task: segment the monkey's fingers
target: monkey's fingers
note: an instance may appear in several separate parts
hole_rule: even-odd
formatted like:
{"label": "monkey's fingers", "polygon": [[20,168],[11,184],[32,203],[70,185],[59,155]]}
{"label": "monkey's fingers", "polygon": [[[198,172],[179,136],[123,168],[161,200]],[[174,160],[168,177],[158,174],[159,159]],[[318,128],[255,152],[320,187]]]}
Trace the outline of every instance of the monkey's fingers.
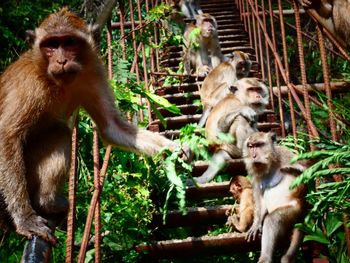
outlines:
{"label": "monkey's fingers", "polygon": [[305,0],[300,0],[299,3],[300,1],[301,5],[307,7],[311,5],[313,3],[311,1]]}
{"label": "monkey's fingers", "polygon": [[16,231],[17,233],[26,237],[29,239],[32,239],[34,235],[40,237],[53,245],[57,245],[57,238],[52,234],[52,230],[46,225],[48,221],[41,217],[36,215],[33,215],[28,218],[16,224]]}
{"label": "monkey's fingers", "polygon": [[248,231],[246,235],[246,239],[248,242],[255,241],[257,236],[258,236],[259,228],[254,226],[252,226]]}

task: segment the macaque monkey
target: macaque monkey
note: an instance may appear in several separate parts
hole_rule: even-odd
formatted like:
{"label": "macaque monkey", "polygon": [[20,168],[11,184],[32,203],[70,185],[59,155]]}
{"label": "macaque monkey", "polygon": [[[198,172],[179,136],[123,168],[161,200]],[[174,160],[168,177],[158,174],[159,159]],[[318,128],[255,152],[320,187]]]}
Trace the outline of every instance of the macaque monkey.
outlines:
{"label": "macaque monkey", "polygon": [[[231,86],[233,93],[228,95],[223,99],[214,107],[209,115],[205,128],[206,132],[206,136],[210,144],[215,148],[213,156],[209,163],[208,169],[199,177],[194,178],[195,182],[202,184],[208,182],[213,179],[218,172],[222,169],[227,161],[233,158],[237,158],[241,157],[241,151],[244,142],[249,135],[257,131],[256,124],[257,120],[257,116],[261,114],[265,109],[269,102],[269,95],[267,87],[256,78],[242,78],[235,83],[235,87]],[[221,132],[233,136],[234,142],[221,142],[218,138]]]}
{"label": "macaque monkey", "polygon": [[262,232],[261,245],[261,254],[258,262],[272,262],[272,258],[277,248],[285,241],[288,248],[282,258],[281,262],[286,263],[294,262],[298,248],[303,238],[302,232],[298,229],[294,228],[294,224],[302,221],[305,215],[306,209],[306,203],[304,197],[306,193],[306,187],[303,185],[291,190],[290,185],[299,174],[307,168],[301,163],[290,164],[291,160],[294,156],[292,152],[285,147],[276,145],[276,135],[270,132],[268,133],[258,132],[251,135],[246,141],[243,148],[243,154],[244,160],[248,174],[252,176],[253,191],[255,208],[253,225],[248,231],[246,237],[248,241],[255,240],[259,232]]}
{"label": "macaque monkey", "polygon": [[185,48],[184,49],[185,69],[187,74],[191,74],[192,68],[198,76],[206,76],[209,72],[211,70],[225,60],[225,58],[221,52],[218,36],[217,27],[217,23],[215,18],[209,14],[203,13],[196,16],[196,24],[189,24],[186,29],[184,35]]}
{"label": "macaque monkey", "polygon": [[186,18],[194,20],[195,19],[197,15],[203,14],[203,12],[201,8],[199,2],[201,1],[197,0],[175,0],[174,3],[174,4],[178,6],[179,9]]}
{"label": "macaque monkey", "polygon": [[309,8],[315,9],[320,16],[326,20],[323,21],[331,27],[329,28],[334,28],[335,33],[344,41],[345,45],[350,46],[350,20],[349,16],[350,12],[350,0],[300,0],[303,6]]}
{"label": "macaque monkey", "polygon": [[30,239],[36,235],[52,243],[56,243],[56,239],[47,225],[47,220],[43,218],[52,217],[67,210],[67,200],[60,194],[70,166],[71,152],[71,130],[68,125],[68,120],[74,111],[81,106],[86,110],[96,123],[103,138],[106,142],[127,150],[153,155],[159,152],[164,147],[176,147],[175,143],[157,134],[133,126],[122,119],[115,105],[113,94],[109,87],[104,65],[98,56],[98,51],[94,37],[98,29],[97,26],[88,25],[80,18],[65,8],[47,17],[35,31],[28,32],[32,45],[18,60],[9,66],[0,78],[0,193],[7,209],[1,216],[8,212],[12,224],[18,233]]}
{"label": "macaque monkey", "polygon": [[250,181],[246,177],[242,176],[234,176],[230,182],[230,190],[235,200],[239,203],[238,208],[236,205],[231,211],[229,210],[227,211],[229,216],[226,224],[233,227],[234,230],[240,232],[245,232],[249,229],[252,224],[253,220],[254,209],[253,194],[252,185]]}
{"label": "macaque monkey", "polygon": [[233,86],[236,81],[244,77],[247,77],[251,68],[252,62],[249,58],[249,55],[243,52],[239,51],[234,51],[228,61],[223,62],[213,69],[204,80],[200,90],[200,96],[203,107],[203,113],[201,118],[198,124],[199,127],[204,127],[206,121],[212,108],[222,99],[231,92],[229,87]]}

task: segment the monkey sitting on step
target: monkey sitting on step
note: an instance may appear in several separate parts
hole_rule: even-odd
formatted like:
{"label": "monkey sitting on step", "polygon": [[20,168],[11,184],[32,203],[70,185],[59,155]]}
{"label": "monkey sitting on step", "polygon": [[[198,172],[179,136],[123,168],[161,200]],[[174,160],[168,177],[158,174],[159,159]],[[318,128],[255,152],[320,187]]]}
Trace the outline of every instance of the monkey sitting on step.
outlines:
{"label": "monkey sitting on step", "polygon": [[231,56],[227,61],[223,62],[213,69],[204,80],[199,92],[203,109],[202,118],[199,120],[198,127],[204,127],[207,119],[212,109],[215,105],[229,94],[231,93],[230,87],[234,86],[237,80],[248,76],[251,68],[252,62],[249,58],[249,54],[239,51],[234,51]]}
{"label": "monkey sitting on step", "polygon": [[231,226],[234,231],[242,232],[246,232],[251,226],[253,221],[254,207],[253,195],[252,186],[251,182],[246,177],[242,176],[234,176],[230,182],[230,191],[235,199],[239,204],[231,209],[225,212],[229,216],[227,220],[226,225]]}
{"label": "monkey sitting on step", "polygon": [[290,185],[299,174],[307,168],[303,163],[289,163],[294,156],[290,150],[282,146],[276,145],[276,135],[270,132],[268,133],[258,132],[249,136],[243,147],[243,156],[246,167],[247,173],[252,176],[254,203],[255,207],[253,224],[247,233],[246,237],[248,241],[255,240],[258,234],[262,232],[261,245],[261,254],[258,262],[263,263],[272,262],[273,256],[283,243],[287,248],[281,260],[282,263],[291,263],[295,261],[296,255],[303,238],[303,233],[298,229],[293,227],[295,224],[303,221],[306,211],[306,203],[305,198],[306,190],[306,186],[302,185],[290,190]]}
{"label": "monkey sitting on step", "polygon": [[[205,128],[207,138],[212,148],[214,148],[214,153],[210,161],[207,170],[200,176],[192,179],[198,183],[201,184],[211,181],[216,175],[225,165],[228,160],[241,157],[241,150],[244,142],[249,135],[257,131],[256,125],[257,121],[257,116],[263,112],[268,104],[269,100],[269,94],[266,85],[261,82],[256,78],[242,78],[236,82],[234,87],[230,87],[232,92],[223,99],[214,107],[209,115]],[[219,139],[220,134],[226,134],[231,136],[234,141],[230,142],[224,142]]]}

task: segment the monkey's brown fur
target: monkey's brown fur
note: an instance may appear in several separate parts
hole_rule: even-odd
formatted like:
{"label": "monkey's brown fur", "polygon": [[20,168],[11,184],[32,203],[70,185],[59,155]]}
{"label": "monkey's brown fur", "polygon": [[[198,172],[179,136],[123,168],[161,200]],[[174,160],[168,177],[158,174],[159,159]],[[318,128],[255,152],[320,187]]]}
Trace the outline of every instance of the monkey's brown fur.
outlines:
{"label": "monkey's brown fur", "polygon": [[140,130],[123,120],[115,107],[114,98],[108,84],[103,63],[98,57],[94,38],[97,30],[97,26],[89,26],[79,17],[64,8],[46,18],[34,32],[28,32],[33,46],[5,70],[0,79],[0,193],[12,222],[18,233],[28,238],[37,235],[53,243],[57,241],[47,226],[47,222],[43,217],[52,216],[67,210],[66,200],[60,195],[70,165],[71,133],[68,122],[73,112],[81,106],[85,108],[96,123],[105,141],[125,149],[148,154],[155,154],[164,146],[176,147],[172,141],[148,131]]}
{"label": "monkey's brown fur", "polygon": [[[225,60],[224,56],[223,56],[219,42],[217,28],[217,23],[215,18],[209,14],[205,13],[199,14],[196,18],[196,24],[191,24],[187,26],[184,35],[184,40],[185,44],[184,51],[184,59],[185,69],[188,75],[193,68],[194,72],[200,76],[206,76],[209,72],[211,70]],[[191,32],[198,27],[200,30],[200,34],[193,39],[191,39]],[[199,46],[198,48],[192,46],[195,44]]]}
{"label": "monkey's brown fur", "polygon": [[291,190],[290,185],[294,180],[306,167],[302,163],[289,164],[294,155],[291,151],[284,147],[276,145],[276,139],[274,133],[268,133],[258,132],[251,135],[246,141],[243,148],[243,154],[244,160],[248,174],[252,176],[253,191],[255,208],[253,226],[247,231],[247,237],[248,241],[256,239],[258,232],[262,232],[261,245],[261,254],[258,262],[272,262],[272,258],[276,251],[282,243],[287,243],[287,250],[282,257],[281,262],[286,263],[290,263],[295,261],[297,251],[303,237],[302,232],[298,229],[294,228],[294,224],[303,220],[306,210],[306,204],[305,199],[306,189],[303,185]]}
{"label": "monkey's brown fur", "polygon": [[332,29],[334,28],[335,33],[342,39],[348,48],[350,45],[350,21],[349,17],[350,11],[350,2],[346,0],[301,0],[303,6],[315,9],[321,17],[320,19],[324,19],[323,21]]}
{"label": "monkey's brown fur", "polygon": [[231,58],[227,61],[223,62],[213,69],[204,80],[200,90],[200,94],[201,102],[203,106],[203,113],[198,125],[200,127],[204,126],[210,112],[215,105],[229,94],[231,93],[230,87],[234,86],[237,80],[248,76],[252,63],[250,59],[248,54],[240,51],[234,51]]}
{"label": "monkey's brown fur", "polygon": [[[256,123],[257,115],[263,112],[269,100],[269,94],[266,86],[256,78],[243,78],[235,82],[236,86],[234,91],[223,99],[214,107],[209,116],[205,128],[207,138],[214,153],[207,169],[200,177],[193,178],[196,182],[201,184],[212,180],[215,176],[224,166],[226,162],[232,158],[241,157],[241,151],[244,140],[251,134],[256,131]],[[234,140],[233,142],[223,142],[219,140],[220,133],[231,135]]]}
{"label": "monkey's brown fur", "polygon": [[230,182],[230,190],[235,200],[240,204],[233,208],[232,214],[228,211],[231,215],[229,216],[226,224],[233,227],[234,230],[241,232],[246,232],[251,225],[253,221],[254,207],[252,186],[250,181],[246,177],[242,176],[234,176]]}

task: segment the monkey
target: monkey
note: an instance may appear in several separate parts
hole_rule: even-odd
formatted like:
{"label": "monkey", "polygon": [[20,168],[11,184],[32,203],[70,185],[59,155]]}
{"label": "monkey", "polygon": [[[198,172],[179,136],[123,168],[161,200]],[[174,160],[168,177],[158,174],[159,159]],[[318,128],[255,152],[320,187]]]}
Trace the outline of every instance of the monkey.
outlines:
{"label": "monkey", "polygon": [[[240,158],[244,141],[249,135],[257,131],[256,124],[257,120],[257,116],[262,114],[269,102],[269,93],[266,85],[261,82],[256,78],[243,78],[236,81],[235,86],[230,87],[232,92],[223,99],[214,107],[209,115],[208,120],[205,127],[206,135],[210,145],[214,148],[214,153],[210,161],[207,170],[200,176],[193,179],[199,184],[202,184],[212,180],[215,176],[224,166],[227,161],[233,158]],[[218,138],[221,132],[233,136],[234,142],[221,142]]]}
{"label": "monkey", "polygon": [[326,19],[330,18],[332,14],[333,4],[333,0],[302,0],[300,1],[302,5],[303,6],[309,8],[315,9],[321,17],[325,18]]}
{"label": "monkey", "polygon": [[233,207],[232,211],[228,210],[227,213],[229,216],[226,225],[232,226],[234,230],[242,233],[247,231],[252,224],[253,220],[254,207],[252,186],[251,182],[247,178],[243,176],[234,176],[230,182],[230,190],[235,200],[239,202],[239,207]]}
{"label": "monkey", "polygon": [[173,6],[177,6],[179,10],[187,19],[195,20],[195,17],[198,15],[203,14],[203,12],[200,6],[199,0],[173,0],[172,2]]}
{"label": "monkey", "polygon": [[184,54],[185,70],[187,74],[191,74],[191,69],[193,69],[196,74],[201,77],[205,76],[214,68],[222,62],[225,61],[225,57],[223,56],[219,42],[217,28],[218,28],[216,20],[214,17],[207,13],[203,13],[196,16],[196,23],[194,24],[192,23],[187,26],[184,33]]}
{"label": "monkey", "polygon": [[97,25],[89,25],[66,7],[55,13],[50,15],[33,31],[28,31],[31,47],[6,69],[0,78],[0,192],[13,225],[17,233],[29,239],[36,235],[53,244],[58,241],[47,225],[47,218],[67,209],[67,202],[61,193],[70,166],[71,150],[71,129],[68,124],[69,118],[79,107],[83,107],[96,123],[101,136],[105,142],[126,150],[152,155],[158,153],[163,147],[176,148],[176,143],[150,131],[139,129],[125,121],[121,116],[115,105],[113,94],[109,86],[104,65],[98,55],[96,40],[99,29]]}
{"label": "monkey", "polygon": [[272,262],[272,258],[276,250],[283,241],[287,241],[287,249],[282,257],[281,262],[286,263],[294,262],[298,248],[303,238],[303,233],[298,229],[294,228],[294,224],[302,221],[305,217],[306,207],[305,195],[307,190],[305,185],[301,185],[294,189],[289,188],[294,179],[306,169],[306,166],[302,163],[289,164],[294,155],[290,150],[285,147],[276,144],[276,134],[272,133],[256,132],[248,137],[244,144],[243,151],[243,157],[247,172],[252,178],[253,192],[255,208],[253,224],[246,234],[246,239],[249,241],[255,240],[259,232],[262,232],[261,243],[261,254],[258,262]]}
{"label": "monkey", "polygon": [[305,7],[315,9],[316,11],[324,21],[336,34],[338,36],[342,39],[348,48],[350,45],[350,20],[348,16],[350,12],[350,2],[346,0],[301,0],[301,4]]}
{"label": "monkey", "polygon": [[243,77],[247,77],[251,68],[252,62],[249,58],[249,54],[239,51],[234,51],[228,61],[223,62],[213,69],[204,80],[200,90],[200,96],[203,107],[203,111],[202,116],[198,124],[198,127],[204,127],[205,123],[212,108],[214,106],[222,99],[231,92],[230,87],[234,85],[235,81]]}

